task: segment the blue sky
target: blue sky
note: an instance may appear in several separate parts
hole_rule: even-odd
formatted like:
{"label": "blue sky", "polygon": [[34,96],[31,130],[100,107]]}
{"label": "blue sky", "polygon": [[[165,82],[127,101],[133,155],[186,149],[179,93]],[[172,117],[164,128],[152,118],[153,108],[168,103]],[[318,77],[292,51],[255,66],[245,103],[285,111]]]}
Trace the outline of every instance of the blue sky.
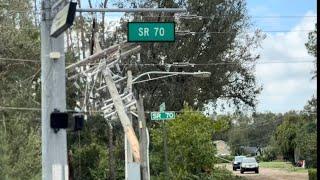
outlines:
{"label": "blue sky", "polygon": [[[259,0],[247,0],[248,11],[251,16],[268,16],[291,15],[305,15],[308,11],[312,11],[316,14],[316,0],[267,0],[263,1]],[[272,29],[280,28],[278,29],[285,28],[291,28],[295,26],[299,21],[301,19],[297,18],[287,19],[283,19],[277,18],[279,19],[271,19],[269,23],[268,20],[264,19],[260,20],[255,19],[258,23],[258,27],[265,29],[269,29],[271,25],[274,25],[273,21],[279,22],[279,24],[275,24],[278,25]]]}
{"label": "blue sky", "polygon": [[[307,53],[304,44],[307,40],[307,32],[295,32],[301,30],[307,30],[314,29],[314,24],[317,18],[303,17],[304,16],[316,16],[316,0],[307,0],[303,1],[297,0],[270,0],[266,1],[256,0],[247,0],[249,14],[252,16],[256,27],[265,30],[290,30],[293,32],[273,33],[266,33],[267,37],[262,43],[262,47],[259,51],[261,55],[261,61],[281,60],[285,61],[308,60],[315,59]],[[301,110],[311,96],[316,93],[316,81],[311,79],[311,72],[314,68],[313,63],[302,63],[300,64],[258,64],[256,70],[257,79],[259,84],[263,85],[264,89],[258,99],[259,103],[257,109],[259,111],[285,112],[291,110]],[[303,16],[298,18],[273,18],[267,19],[253,18],[256,16],[287,16]]]}

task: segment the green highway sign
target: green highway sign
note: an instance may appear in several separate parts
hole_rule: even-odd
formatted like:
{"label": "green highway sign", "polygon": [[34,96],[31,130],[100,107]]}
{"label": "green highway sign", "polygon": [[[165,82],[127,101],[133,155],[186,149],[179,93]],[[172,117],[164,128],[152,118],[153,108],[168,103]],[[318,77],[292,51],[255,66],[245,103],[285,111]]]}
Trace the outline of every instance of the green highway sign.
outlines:
{"label": "green highway sign", "polygon": [[175,112],[169,111],[165,112],[151,112],[151,120],[165,120],[174,119],[175,117]]}
{"label": "green highway sign", "polygon": [[175,23],[173,22],[128,22],[128,32],[127,36],[128,42],[174,42],[175,40]]}

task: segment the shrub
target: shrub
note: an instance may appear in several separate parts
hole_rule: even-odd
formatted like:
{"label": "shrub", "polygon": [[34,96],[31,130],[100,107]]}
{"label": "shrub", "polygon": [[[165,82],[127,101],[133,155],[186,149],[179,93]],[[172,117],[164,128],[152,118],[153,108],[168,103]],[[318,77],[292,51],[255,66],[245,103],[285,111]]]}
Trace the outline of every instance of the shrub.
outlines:
{"label": "shrub", "polygon": [[264,148],[262,156],[260,158],[261,161],[265,161],[267,162],[271,161],[276,160],[276,157],[277,153],[275,148],[270,146],[269,146],[265,148]]}
{"label": "shrub", "polygon": [[317,180],[317,169],[309,169],[308,172],[309,180]]}

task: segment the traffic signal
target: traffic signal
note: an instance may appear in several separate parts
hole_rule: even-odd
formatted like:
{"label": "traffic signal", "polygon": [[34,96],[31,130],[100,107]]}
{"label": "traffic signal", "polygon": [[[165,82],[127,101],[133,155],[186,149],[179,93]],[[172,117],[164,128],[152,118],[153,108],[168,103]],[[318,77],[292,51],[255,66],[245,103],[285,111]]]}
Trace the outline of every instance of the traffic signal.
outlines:
{"label": "traffic signal", "polygon": [[74,131],[78,131],[83,129],[84,119],[84,115],[82,114],[75,114],[74,117]]}
{"label": "traffic signal", "polygon": [[55,111],[51,113],[50,118],[50,127],[56,132],[60,131],[58,130],[60,129],[64,129],[68,128],[68,113],[66,112],[60,112],[57,110],[55,110]]}

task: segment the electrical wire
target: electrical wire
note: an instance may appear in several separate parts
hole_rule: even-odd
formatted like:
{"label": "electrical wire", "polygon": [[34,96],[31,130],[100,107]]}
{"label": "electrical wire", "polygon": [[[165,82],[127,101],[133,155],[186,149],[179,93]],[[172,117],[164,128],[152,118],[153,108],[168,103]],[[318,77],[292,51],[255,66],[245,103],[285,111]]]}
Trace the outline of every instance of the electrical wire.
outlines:
{"label": "electrical wire", "polygon": [[[310,60],[312,59],[308,60],[297,60],[293,61],[283,60],[266,60],[258,62],[255,62],[255,64],[272,64],[279,63],[283,64],[290,63],[314,63],[314,60]],[[142,66],[181,66],[180,64],[171,64],[167,63],[163,64],[147,63],[136,64],[130,63],[119,63],[119,65],[123,65]],[[239,62],[222,62],[218,63],[190,63],[185,65],[192,66],[199,66],[216,65],[222,65],[235,64],[239,64]],[[37,63],[41,63],[41,61],[39,60],[23,59],[5,58],[0,58],[0,60],[5,61],[15,61],[28,62]],[[73,63],[66,63],[68,65]]]}
{"label": "electrical wire", "polygon": [[[256,16],[251,16],[249,15],[250,18],[264,19],[265,18],[269,19],[270,18],[277,18],[275,19],[282,18],[286,18],[284,19],[291,18],[317,18],[317,15],[274,15]],[[159,17],[175,17],[185,19],[198,19],[200,18],[205,19],[218,18],[223,18],[232,16],[230,15],[219,15],[218,17],[210,16],[203,16],[188,14],[178,14],[180,15],[168,16],[161,16]],[[7,10],[7,13],[27,13],[40,14],[42,13],[38,11],[36,12],[21,10]],[[152,17],[157,18],[160,16],[155,16],[145,15],[140,15],[138,16],[147,17]],[[93,12],[89,12],[87,13],[91,13]],[[96,13],[98,12],[94,12],[92,13]]]}
{"label": "electrical wire", "polygon": [[41,63],[40,60],[30,59],[24,59],[10,58],[6,58],[0,57],[0,60],[5,61],[15,61],[28,62],[37,63]]}
{"label": "electrical wire", "polygon": [[39,30],[40,32],[40,28],[33,27],[35,28],[31,27],[22,27],[8,26],[0,25],[0,28],[14,28],[16,30]]}
{"label": "electrical wire", "polygon": [[[176,31],[177,34],[189,35],[202,34],[235,34],[239,33],[240,34],[252,34],[257,32],[255,31],[239,32],[223,31],[216,31],[200,32],[180,31]],[[296,32],[310,32],[315,30],[259,30],[259,32],[266,33],[279,33]]]}
{"label": "electrical wire", "polygon": [[[188,19],[220,19],[225,18],[231,15],[219,15],[218,17],[212,16],[208,16],[190,15],[184,15],[166,16],[158,16],[142,15],[138,15],[141,17],[153,18],[157,18],[161,17],[170,18],[175,17],[173,18]],[[250,16],[250,15],[247,17],[254,19],[278,19],[285,18],[283,19],[293,18],[317,18],[317,15],[306,15],[308,16],[300,15],[288,15],[270,16]]]}

